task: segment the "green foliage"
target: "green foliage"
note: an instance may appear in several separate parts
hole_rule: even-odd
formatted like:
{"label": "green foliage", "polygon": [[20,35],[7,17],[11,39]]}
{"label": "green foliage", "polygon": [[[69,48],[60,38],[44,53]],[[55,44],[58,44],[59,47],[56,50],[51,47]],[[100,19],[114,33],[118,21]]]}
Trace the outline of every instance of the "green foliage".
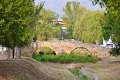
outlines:
{"label": "green foliage", "polygon": [[89,80],[87,76],[86,76],[79,72],[81,71],[78,69],[70,69],[70,70],[74,75],[78,77],[79,80]]}
{"label": "green foliage", "polygon": [[101,26],[104,21],[103,14],[103,12],[97,11],[92,11],[88,10],[85,8],[80,6],[78,2],[74,1],[75,2],[68,2],[66,5],[65,10],[64,8],[65,14],[63,18],[64,22],[65,22],[65,26],[67,27],[69,32],[72,37],[70,37],[84,42],[93,43],[100,43],[102,38],[102,28]]}
{"label": "green foliage", "polygon": [[70,62],[75,63],[83,62],[82,63],[90,62],[94,63],[97,62],[97,58],[93,56],[83,55],[67,54],[59,55],[44,55],[36,54],[38,55],[34,55],[33,58],[38,61],[49,62],[53,62],[66,63],[72,63]]}
{"label": "green foliage", "polygon": [[114,47],[110,52],[111,55],[116,56],[120,55],[120,43],[118,46],[117,44],[115,49]]}
{"label": "green foliage", "polygon": [[100,4],[101,5],[103,6],[101,7],[106,7],[106,10],[105,23],[103,26],[103,32],[105,39],[108,39],[110,35],[111,36],[113,40],[117,47],[115,47],[117,48],[112,50],[113,52],[112,51],[113,55],[120,55],[119,49],[120,45],[119,46],[120,42],[120,0],[101,0],[103,1],[97,0],[92,0],[95,2]]}
{"label": "green foliage", "polygon": [[11,0],[13,1],[9,0],[0,0],[0,37],[2,41],[0,41],[0,45],[7,46],[5,47],[11,48],[24,46],[30,43],[33,33],[32,35],[31,30],[33,26],[31,26],[32,24],[33,19],[32,19],[34,16],[34,4],[33,0],[13,0],[15,1]]}
{"label": "green foliage", "polygon": [[46,25],[42,25],[44,26],[40,25],[39,28],[40,28],[38,33],[37,36],[38,40],[46,40],[54,38],[58,38],[60,33],[60,27],[53,24],[48,24]]}
{"label": "green foliage", "polygon": [[79,17],[75,24],[74,33],[73,31],[74,35],[73,33],[75,39],[78,39],[84,42],[93,43],[99,43],[101,41],[102,37],[102,29],[100,21],[102,22],[104,20],[102,19],[103,15],[102,12],[96,12],[98,11],[95,12],[94,10],[94,14],[92,11],[86,11],[86,14],[85,12],[84,16]]}
{"label": "green foliage", "polygon": [[106,0],[108,1],[104,0],[103,0],[105,3],[107,10],[106,16],[105,23],[103,30],[104,30],[104,35],[106,38],[106,39],[110,38],[107,36],[112,36],[113,39],[116,44],[119,44],[120,42],[120,35],[119,37],[120,33],[120,29],[119,31],[120,27],[120,19],[119,21],[120,17],[119,13],[120,15],[120,10],[119,5],[120,7],[120,1],[119,0],[113,1],[115,0]]}
{"label": "green foliage", "polygon": [[11,48],[13,51],[13,57],[14,59],[15,47],[21,48],[22,47],[26,47],[24,46],[30,45],[31,42],[33,38],[35,30],[35,27],[38,15],[38,11],[39,13],[41,9],[43,5],[44,4],[41,4],[37,6],[35,6],[34,0],[0,0],[0,45],[7,47],[7,48]]}
{"label": "green foliage", "polygon": [[39,53],[40,55],[47,54],[51,54],[55,55],[56,54],[55,51],[54,52],[51,48],[47,47],[41,47]]}
{"label": "green foliage", "polygon": [[39,14],[41,15],[39,16],[38,21],[36,27],[36,33],[38,40],[47,40],[51,38],[54,38],[59,37],[60,29],[61,28],[52,22],[55,20],[56,20],[56,13],[52,12],[54,11],[48,10],[47,10],[43,8],[40,12]]}
{"label": "green foliage", "polygon": [[[114,56],[119,55],[120,55],[120,1],[119,0],[113,1],[115,0],[108,0],[107,2],[106,0],[107,9],[108,7],[108,12],[106,16],[106,22],[105,27],[109,28],[111,32],[110,36],[111,35],[113,39],[113,40],[117,47],[114,49],[112,49],[112,53],[111,51],[112,55],[116,55]],[[106,29],[103,30],[108,31]]]}
{"label": "green foliage", "polygon": [[65,25],[68,29],[70,38],[73,38],[73,31],[75,22],[77,17],[81,16],[82,15],[85,8],[81,7],[80,6],[78,2],[72,1],[74,2],[67,2],[67,3],[64,9],[65,15],[63,16],[63,20],[65,24]]}

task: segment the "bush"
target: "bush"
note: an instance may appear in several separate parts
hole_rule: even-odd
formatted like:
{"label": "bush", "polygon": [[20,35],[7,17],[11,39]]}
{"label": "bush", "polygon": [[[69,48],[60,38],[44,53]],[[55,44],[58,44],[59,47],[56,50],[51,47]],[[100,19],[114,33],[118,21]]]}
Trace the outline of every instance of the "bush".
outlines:
{"label": "bush", "polygon": [[43,55],[44,54],[51,54],[56,55],[55,51],[48,47],[41,47],[39,53],[39,54]]}
{"label": "bush", "polygon": [[55,55],[45,55],[47,54],[43,55],[37,54],[32,57],[38,61],[49,62],[53,62],[66,63],[75,63],[84,62],[82,63],[90,62],[94,63],[97,62],[97,58],[95,56],[83,55],[69,54]]}
{"label": "bush", "polygon": [[120,44],[116,45],[116,47],[112,49],[111,48],[110,54],[114,56],[116,56],[120,55]]}

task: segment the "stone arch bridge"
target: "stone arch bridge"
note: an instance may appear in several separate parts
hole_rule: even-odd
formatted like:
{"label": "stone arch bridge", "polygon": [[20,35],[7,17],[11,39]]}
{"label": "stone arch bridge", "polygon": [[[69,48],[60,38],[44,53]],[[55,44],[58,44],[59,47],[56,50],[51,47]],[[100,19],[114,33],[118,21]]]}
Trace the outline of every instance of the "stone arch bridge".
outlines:
{"label": "stone arch bridge", "polygon": [[83,48],[89,51],[91,54],[101,58],[110,56],[108,52],[109,52],[109,49],[103,48],[98,45],[91,44],[85,43],[81,43],[77,41],[68,41],[62,40],[64,41],[40,41],[38,42],[39,46],[39,48],[42,47],[48,47],[52,49],[57,53],[55,54],[59,54],[63,52],[63,51],[67,53],[72,53],[70,52],[77,48]]}

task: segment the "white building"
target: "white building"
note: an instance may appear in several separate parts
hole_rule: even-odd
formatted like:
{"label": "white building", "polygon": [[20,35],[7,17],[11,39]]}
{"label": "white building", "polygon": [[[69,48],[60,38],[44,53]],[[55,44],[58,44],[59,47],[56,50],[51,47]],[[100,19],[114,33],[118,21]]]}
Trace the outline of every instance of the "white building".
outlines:
{"label": "white building", "polygon": [[109,40],[105,40],[103,37],[103,44],[100,46],[107,48],[115,48],[115,44],[112,42],[112,38],[110,36]]}

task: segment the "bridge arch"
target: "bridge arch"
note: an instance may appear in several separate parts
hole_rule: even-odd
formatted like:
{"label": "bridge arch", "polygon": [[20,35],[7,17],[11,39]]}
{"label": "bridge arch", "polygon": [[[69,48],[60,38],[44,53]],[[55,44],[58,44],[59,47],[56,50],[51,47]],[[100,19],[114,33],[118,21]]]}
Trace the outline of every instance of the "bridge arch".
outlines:
{"label": "bridge arch", "polygon": [[54,48],[46,46],[42,47],[41,47],[36,51],[40,54],[44,54],[46,51],[47,54],[51,54],[56,55],[56,50],[55,52]]}
{"label": "bridge arch", "polygon": [[[88,54],[92,54],[90,50],[84,47],[76,47],[72,50],[71,50],[70,54],[76,53],[74,52],[76,51],[78,53],[82,54],[86,54],[87,53]],[[85,52],[85,53],[81,53],[81,52]],[[78,49],[78,52],[77,51]]]}

